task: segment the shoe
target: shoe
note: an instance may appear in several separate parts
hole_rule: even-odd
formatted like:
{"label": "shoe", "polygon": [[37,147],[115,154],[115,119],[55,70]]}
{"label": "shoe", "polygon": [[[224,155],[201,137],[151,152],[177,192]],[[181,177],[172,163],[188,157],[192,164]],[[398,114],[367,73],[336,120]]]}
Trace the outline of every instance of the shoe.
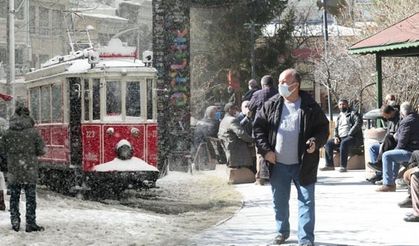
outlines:
{"label": "shoe", "polygon": [[255,185],[259,185],[263,186],[267,184],[268,182],[269,184],[269,180],[267,179],[262,178],[258,178],[257,180],[256,178]]}
{"label": "shoe", "polygon": [[44,231],[45,229],[44,227],[40,226],[35,223],[33,224],[27,224],[26,227],[26,232],[40,231]]}
{"label": "shoe", "polygon": [[368,162],[367,165],[369,168],[373,170],[378,172],[382,172],[382,165],[379,164],[381,163],[376,163]]}
{"label": "shoe", "polygon": [[396,183],[397,187],[402,188],[407,188],[408,186],[403,179],[396,179]]}
{"label": "shoe", "polygon": [[336,169],[332,166],[325,166],[319,169],[321,171],[327,171],[334,170]]}
{"label": "shoe", "polygon": [[382,180],[382,177],[378,176],[379,175],[374,175],[373,177],[366,179],[367,181],[373,184],[374,184],[378,181]]}
{"label": "shoe", "polygon": [[300,243],[299,246],[313,246],[314,244],[310,242],[306,242],[308,243]]}
{"label": "shoe", "polygon": [[274,239],[272,244],[275,245],[279,245],[284,243],[289,236],[285,236],[282,234],[278,234]]}
{"label": "shoe", "polygon": [[406,197],[403,201],[402,201],[398,203],[398,206],[401,208],[412,208],[412,200],[411,196]]}
{"label": "shoe", "polygon": [[383,181],[381,180],[379,180],[375,182],[375,185],[383,185]]}
{"label": "shoe", "polygon": [[404,217],[404,221],[409,222],[419,222],[419,216],[415,216],[412,212],[411,214],[409,214]]}
{"label": "shoe", "polygon": [[396,185],[383,185],[377,189],[375,190],[378,192],[395,192],[396,190]]}
{"label": "shoe", "polygon": [[17,232],[20,230],[20,219],[13,219],[11,220],[12,228],[13,230]]}
{"label": "shoe", "polygon": [[347,168],[345,167],[341,167],[339,168],[339,172],[343,173],[341,172],[347,172]]}

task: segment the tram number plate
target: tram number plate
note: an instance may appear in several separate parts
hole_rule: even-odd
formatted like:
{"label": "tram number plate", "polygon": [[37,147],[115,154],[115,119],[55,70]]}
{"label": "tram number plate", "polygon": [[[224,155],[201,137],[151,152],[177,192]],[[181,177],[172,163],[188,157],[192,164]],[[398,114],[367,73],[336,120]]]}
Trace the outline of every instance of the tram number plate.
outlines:
{"label": "tram number plate", "polygon": [[86,138],[94,138],[95,136],[95,131],[86,131]]}

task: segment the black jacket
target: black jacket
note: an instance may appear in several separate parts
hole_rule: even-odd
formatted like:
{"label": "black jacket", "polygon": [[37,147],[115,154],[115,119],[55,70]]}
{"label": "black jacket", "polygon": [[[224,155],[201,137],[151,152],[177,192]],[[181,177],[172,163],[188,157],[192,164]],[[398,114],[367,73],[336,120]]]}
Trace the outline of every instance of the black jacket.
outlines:
{"label": "black jacket", "polygon": [[396,149],[404,149],[410,151],[419,150],[419,118],[418,114],[414,113],[410,113],[400,121],[399,127],[396,134],[397,144]]}
{"label": "black jacket", "polygon": [[248,91],[243,95],[242,100],[243,101],[250,101],[254,93],[260,89],[252,89]]}
{"label": "black jacket", "polygon": [[[319,148],[323,146],[327,140],[329,132],[329,122],[320,107],[309,94],[303,91],[300,91],[301,103],[301,113],[300,117],[301,121],[298,148],[300,168],[300,183],[303,185],[308,185],[317,181],[317,172],[319,161]],[[259,153],[263,156],[270,151],[275,151],[276,137],[280,121],[284,98],[278,95],[268,100],[257,114],[254,123],[254,135]],[[306,152],[306,142],[311,137],[315,137],[316,148],[315,152],[310,154]]]}
{"label": "black jacket", "polygon": [[272,87],[268,87],[270,88],[266,88],[256,91],[253,95],[248,105],[248,109],[252,112],[253,117],[255,116],[257,111],[261,109],[264,103],[269,99],[275,95],[278,94],[278,90]]}

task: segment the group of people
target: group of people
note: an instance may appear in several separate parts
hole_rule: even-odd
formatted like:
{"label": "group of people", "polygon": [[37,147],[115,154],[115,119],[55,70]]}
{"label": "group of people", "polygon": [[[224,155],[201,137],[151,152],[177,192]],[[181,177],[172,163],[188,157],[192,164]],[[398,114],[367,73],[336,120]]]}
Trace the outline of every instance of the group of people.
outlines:
{"label": "group of people", "polygon": [[[1,159],[0,164],[2,173],[7,173],[7,182],[10,193],[10,218],[13,231],[19,231],[21,221],[19,209],[21,191],[24,189],[26,201],[26,232],[43,231],[45,227],[39,226],[36,222],[36,185],[38,177],[38,170],[39,170],[37,157],[43,155],[45,146],[41,136],[34,126],[35,122],[30,116],[29,108],[22,106],[17,106],[14,115],[10,118],[8,130],[2,130],[0,136],[0,155]],[[0,180],[1,185],[0,194],[0,210],[5,210],[4,195],[5,185],[3,180]]]}
{"label": "group of people", "polygon": [[[321,108],[309,94],[300,90],[302,76],[294,69],[287,69],[280,74],[278,81],[278,90],[274,87],[275,82],[272,76],[268,75],[261,78],[262,89],[257,89],[257,84],[255,80],[249,81],[249,91],[244,95],[241,113],[239,106],[233,102],[227,103],[224,108],[225,114],[219,125],[217,137],[222,141],[227,157],[227,165],[231,167],[247,167],[255,171],[257,183],[262,184],[269,180],[272,190],[277,233],[272,244],[282,244],[288,239],[291,231],[289,221],[289,205],[291,182],[295,184],[298,194],[299,218],[298,237],[299,245],[314,246],[315,202],[315,186],[319,161],[319,150],[326,142],[329,131],[329,122]],[[204,124],[201,119],[195,131],[201,132]],[[256,150],[259,155],[256,159]]]}
{"label": "group of people", "polygon": [[381,143],[372,145],[369,149],[370,161],[368,165],[371,169],[375,171],[375,176],[369,179],[370,182],[374,182],[380,185],[376,192],[395,192],[397,187],[396,182],[398,178],[403,183],[407,185],[408,191],[408,197],[398,204],[401,207],[409,207],[413,208],[413,212],[406,215],[404,220],[408,222],[419,222],[419,128],[419,116],[409,102],[404,102],[399,106],[388,103],[384,104],[381,110],[382,117],[388,120],[387,131]]}
{"label": "group of people", "polygon": [[[368,150],[370,161],[367,165],[375,171],[375,175],[366,180],[370,182],[381,186],[375,190],[378,192],[392,192],[396,191],[396,181],[399,177],[402,182],[408,186],[408,197],[398,204],[401,207],[413,207],[413,213],[410,213],[403,219],[408,222],[419,222],[419,188],[418,184],[419,172],[419,118],[418,114],[409,102],[405,102],[400,105],[396,105],[396,99],[394,95],[388,94],[380,110],[382,118],[386,120],[386,132],[380,143],[372,144]],[[338,105],[340,113],[337,119],[333,139],[328,140],[325,146],[325,153],[326,165],[319,170],[324,171],[334,170],[334,151],[338,151],[340,155],[340,172],[347,172],[348,154],[362,145],[362,119],[358,112],[350,109],[347,100],[341,99]]]}

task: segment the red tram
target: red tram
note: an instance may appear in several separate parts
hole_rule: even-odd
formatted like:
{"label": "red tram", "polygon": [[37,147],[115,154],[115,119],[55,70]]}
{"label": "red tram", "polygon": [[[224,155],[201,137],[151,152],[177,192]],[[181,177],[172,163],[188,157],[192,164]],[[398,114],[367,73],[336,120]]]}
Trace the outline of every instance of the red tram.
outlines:
{"label": "red tram", "polygon": [[[96,52],[92,49],[74,52],[70,55],[55,57],[43,65],[41,69],[28,73],[24,79],[28,90],[28,106],[46,145],[46,154],[40,158],[41,182],[55,190],[74,193],[78,190],[105,190],[119,192],[127,188],[136,188],[154,185],[158,177],[157,154],[156,87],[156,69],[135,58],[135,48],[123,47],[121,41],[115,40],[113,44]],[[132,155],[125,158],[118,155],[120,146],[127,146]]]}

